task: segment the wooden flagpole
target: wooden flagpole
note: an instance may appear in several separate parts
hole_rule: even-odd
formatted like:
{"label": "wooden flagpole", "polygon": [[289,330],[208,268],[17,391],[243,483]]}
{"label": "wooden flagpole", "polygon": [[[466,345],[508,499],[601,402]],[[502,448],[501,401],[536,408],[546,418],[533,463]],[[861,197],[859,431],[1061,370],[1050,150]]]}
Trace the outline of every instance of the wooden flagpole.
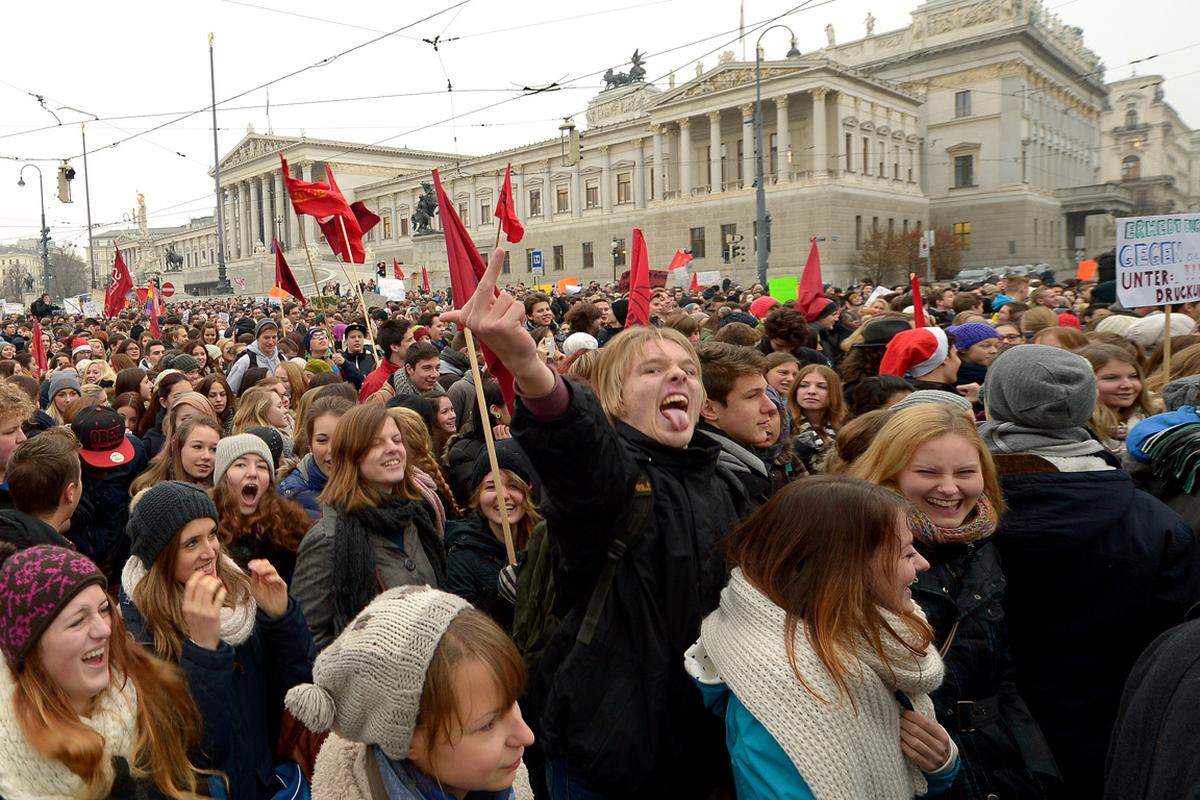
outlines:
{"label": "wooden flagpole", "polygon": [[1163,360],[1162,365],[1163,373],[1167,378],[1168,383],[1171,379],[1170,374],[1171,352],[1171,327],[1172,305],[1168,303],[1165,307],[1164,322],[1163,353]]}
{"label": "wooden flagpole", "polygon": [[[364,325],[366,329],[366,339],[371,348],[371,352],[377,352],[373,339],[372,327],[369,312],[365,302],[365,297],[358,281],[352,280],[345,265],[349,263],[349,244],[343,216],[338,217],[345,247],[344,258],[339,258],[339,263],[347,280],[357,290],[364,315]],[[382,354],[385,359],[390,354]]]}
{"label": "wooden flagpole", "polygon": [[315,265],[311,254],[308,249],[306,238],[304,231],[303,215],[296,214],[297,218],[300,239],[302,248],[305,253],[314,285],[314,290],[319,298],[322,296],[322,288],[319,284],[315,270]]}

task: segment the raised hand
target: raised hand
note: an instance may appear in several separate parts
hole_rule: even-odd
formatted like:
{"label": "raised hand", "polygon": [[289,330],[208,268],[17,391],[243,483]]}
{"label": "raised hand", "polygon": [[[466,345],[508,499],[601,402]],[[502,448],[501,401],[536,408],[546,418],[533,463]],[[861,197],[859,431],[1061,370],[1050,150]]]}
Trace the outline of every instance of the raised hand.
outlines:
{"label": "raised hand", "polygon": [[247,563],[251,578],[250,591],[258,606],[272,619],[278,619],[286,613],[288,605],[287,585],[272,564],[267,559],[256,559]]}
{"label": "raised hand", "polygon": [[944,728],[935,720],[910,710],[905,710],[901,717],[901,744],[903,755],[925,773],[934,773],[944,765],[950,753],[950,739]]}
{"label": "raised hand", "polygon": [[495,294],[496,282],[503,266],[505,253],[503,248],[498,247],[492,252],[487,270],[479,282],[477,289],[461,310],[447,312],[442,315],[443,322],[455,323],[468,328],[499,357],[512,373],[521,389],[529,395],[542,395],[551,391],[555,383],[555,374],[540,358],[532,338],[524,328],[524,307],[505,291]]}
{"label": "raised hand", "polygon": [[219,578],[197,572],[190,576],[184,588],[184,596],[181,609],[189,638],[203,649],[216,650],[220,644],[220,614],[227,592]]}

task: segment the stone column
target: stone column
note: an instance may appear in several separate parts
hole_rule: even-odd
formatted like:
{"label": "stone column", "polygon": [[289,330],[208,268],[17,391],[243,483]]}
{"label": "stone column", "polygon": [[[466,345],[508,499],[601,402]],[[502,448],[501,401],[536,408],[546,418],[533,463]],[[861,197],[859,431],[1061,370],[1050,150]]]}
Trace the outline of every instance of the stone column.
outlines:
{"label": "stone column", "polygon": [[[303,215],[301,224],[304,226],[305,239],[308,244],[317,244],[317,231],[314,218],[309,215]],[[311,182],[313,179],[313,162],[310,161],[302,163],[302,176],[303,180]]]}
{"label": "stone column", "polygon": [[644,146],[644,137],[635,137],[633,141],[634,147],[634,171],[632,183],[633,196],[635,208],[641,209],[646,206],[645,179]]}
{"label": "stone column", "polygon": [[743,142],[742,169],[743,178],[742,183],[742,188],[751,188],[756,178],[756,141],[754,121],[754,104],[745,104],[739,107],[742,114],[742,138]]}
{"label": "stone column", "polygon": [[652,136],[653,179],[651,185],[650,200],[660,200],[664,199],[666,187],[663,181],[665,174],[663,167],[663,126],[655,126]]}
{"label": "stone column", "polygon": [[285,249],[293,245],[290,229],[289,219],[293,214],[286,193],[281,169],[273,170],[276,199],[277,213],[282,219],[277,232]]}
{"label": "stone column", "polygon": [[826,168],[829,175],[835,178],[841,174],[841,120],[840,108],[841,108],[840,98],[835,95],[833,106],[833,134],[832,139],[828,141],[827,152],[825,160]]}
{"label": "stone column", "polygon": [[224,214],[223,223],[223,235],[226,259],[232,259],[236,251],[234,244],[236,240],[235,230],[233,224],[234,218],[232,194],[228,188],[222,187],[222,206],[219,212]]}
{"label": "stone column", "polygon": [[512,188],[514,211],[517,215],[523,219],[527,218],[526,200],[524,198],[524,169],[523,165],[518,165],[517,169],[513,171],[511,178],[512,180]]}
{"label": "stone column", "polygon": [[828,170],[828,155],[825,101],[829,90],[823,87],[817,87],[811,90],[811,95],[813,103],[812,122],[813,162],[814,173],[818,176],[825,175]]}
{"label": "stone column", "polygon": [[686,197],[690,196],[692,188],[692,166],[691,162],[692,152],[690,133],[690,118],[684,118],[679,121],[679,147],[678,160],[679,184],[681,196]]}
{"label": "stone column", "polygon": [[710,128],[709,137],[710,142],[709,167],[710,193],[718,193],[723,191],[721,172],[721,111],[708,112]]}
{"label": "stone column", "polygon": [[238,184],[239,190],[239,238],[240,248],[239,257],[247,257],[252,251],[250,235],[250,189],[248,181],[243,181]]}
{"label": "stone column", "polygon": [[249,180],[251,196],[251,218],[250,231],[251,237],[250,252],[253,253],[257,243],[265,238],[262,231],[263,204],[262,184],[259,178],[255,177]]}
{"label": "stone column", "polygon": [[602,157],[601,174],[601,203],[602,211],[606,214],[611,213],[614,203],[613,181],[611,170],[611,153],[609,145],[602,145],[599,149]]}
{"label": "stone column", "polygon": [[553,204],[557,200],[550,195],[553,189],[551,179],[552,161],[548,159],[544,163],[541,184],[542,215],[543,221],[548,223],[552,220],[553,208]]}
{"label": "stone column", "polygon": [[776,164],[776,182],[790,182],[790,165],[788,161],[788,153],[790,149],[790,128],[788,112],[788,96],[784,95],[775,98],[776,112],[777,153]]}
{"label": "stone column", "polygon": [[475,218],[478,213],[476,209],[478,200],[477,179],[472,177],[469,184],[469,193],[468,208],[466,218],[463,222],[469,230],[472,226],[471,220]]}
{"label": "stone column", "polygon": [[581,218],[584,204],[581,176],[581,159],[572,168],[570,205],[572,218]]}

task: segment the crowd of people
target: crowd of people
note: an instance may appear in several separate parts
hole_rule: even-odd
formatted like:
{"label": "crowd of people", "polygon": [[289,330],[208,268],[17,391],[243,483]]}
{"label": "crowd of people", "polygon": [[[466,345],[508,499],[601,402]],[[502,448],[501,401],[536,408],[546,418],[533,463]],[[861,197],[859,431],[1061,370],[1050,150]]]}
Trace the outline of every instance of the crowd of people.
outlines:
{"label": "crowd of people", "polygon": [[262,306],[245,297],[175,301],[155,320],[134,309],[107,320],[62,312],[42,297],[28,313],[3,318],[0,348],[0,797],[441,800],[452,798],[830,798],[853,800],[1184,797],[1200,790],[1194,750],[1199,593],[1200,305],[1123,309],[1106,283],[1012,277],[982,285],[829,287],[820,297],[780,302],[758,285],[652,290],[648,325],[625,325],[634,298],[596,283],[562,295],[516,285],[493,293],[505,254],[497,248],[476,293],[457,309],[442,291],[374,305],[328,292],[312,303]]}

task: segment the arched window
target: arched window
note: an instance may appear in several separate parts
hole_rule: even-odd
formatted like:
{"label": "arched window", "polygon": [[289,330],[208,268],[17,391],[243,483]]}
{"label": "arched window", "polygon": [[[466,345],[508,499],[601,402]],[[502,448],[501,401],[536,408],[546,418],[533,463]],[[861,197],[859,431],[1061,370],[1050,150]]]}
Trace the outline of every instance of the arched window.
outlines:
{"label": "arched window", "polygon": [[1134,180],[1140,178],[1140,157],[1133,155],[1125,157],[1122,161],[1121,170],[1122,180]]}
{"label": "arched window", "polygon": [[1130,108],[1125,115],[1125,127],[1133,127],[1138,125],[1138,114],[1136,109]]}

